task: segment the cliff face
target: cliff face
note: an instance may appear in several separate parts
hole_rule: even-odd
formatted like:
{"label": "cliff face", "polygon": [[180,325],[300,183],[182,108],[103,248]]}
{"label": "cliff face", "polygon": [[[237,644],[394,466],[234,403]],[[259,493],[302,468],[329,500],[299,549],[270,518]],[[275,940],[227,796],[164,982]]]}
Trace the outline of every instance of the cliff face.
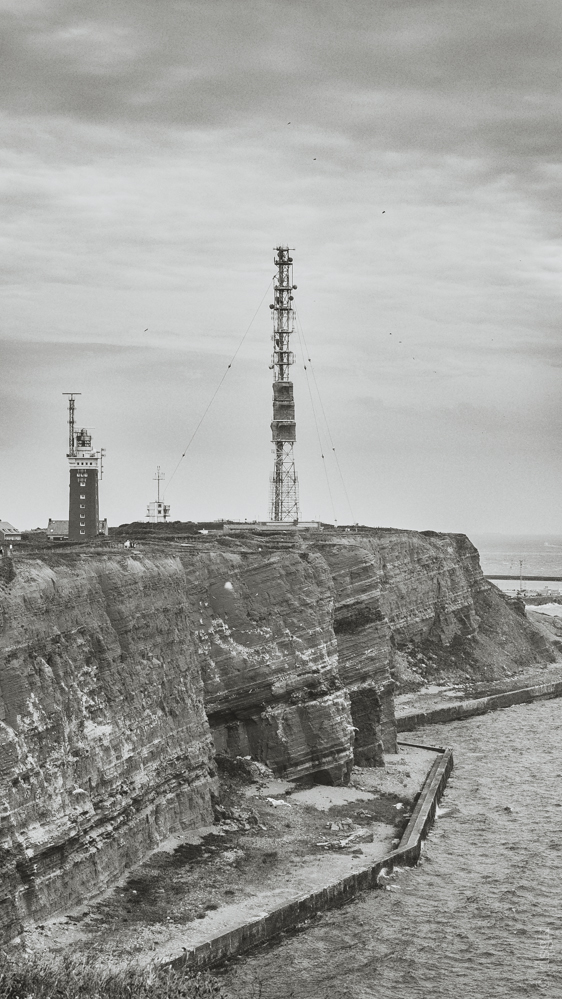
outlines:
{"label": "cliff face", "polygon": [[0,921],[6,935],[12,935],[29,914],[37,918],[74,903],[141,859],[164,838],[194,824],[211,822],[212,742],[203,704],[203,689],[197,655],[192,644],[184,640],[188,630],[181,569],[176,560],[71,558],[48,565],[38,560],[17,561],[15,578],[2,594],[2,666],[0,673],[1,876]]}
{"label": "cliff face", "polygon": [[337,780],[343,777],[352,757],[353,734],[348,697],[338,672],[338,650],[333,628],[333,584],[327,564],[315,551],[289,550],[280,551],[246,551],[196,555],[192,561],[183,557],[190,580],[190,602],[199,615],[197,634],[207,710],[217,752],[232,755],[253,755],[290,779],[312,771],[331,771]]}
{"label": "cliff face", "polygon": [[1,578],[0,759],[0,868],[2,875],[0,922],[5,937],[15,934],[23,920],[65,908],[105,885],[171,835],[211,821],[215,754],[252,755],[290,779],[313,772],[318,780],[345,781],[353,756],[362,764],[382,763],[383,750],[395,750],[393,677],[415,683],[426,668],[438,679],[453,659],[477,671],[510,669],[546,655],[543,640],[481,575],[476,551],[465,537],[380,530],[357,534],[320,534],[284,541],[252,536],[187,544],[147,542],[138,554],[95,548],[43,552],[40,557],[16,555],[13,572]]}
{"label": "cliff face", "polygon": [[378,537],[376,544],[382,560],[382,609],[391,630],[391,672],[398,686],[406,689],[427,682],[450,682],[500,679],[539,662],[549,662],[555,659],[551,646],[523,613],[496,587],[483,577],[477,550],[464,535],[404,532],[386,532]]}

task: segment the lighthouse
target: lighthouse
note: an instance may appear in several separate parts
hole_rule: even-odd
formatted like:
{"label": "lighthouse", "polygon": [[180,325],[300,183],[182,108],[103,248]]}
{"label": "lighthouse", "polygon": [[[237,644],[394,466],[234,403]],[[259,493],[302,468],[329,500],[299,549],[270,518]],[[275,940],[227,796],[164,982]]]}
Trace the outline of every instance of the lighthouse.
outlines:
{"label": "lighthouse", "polygon": [[96,537],[99,532],[99,490],[98,483],[102,473],[103,451],[95,451],[92,447],[92,438],[86,427],[75,431],[75,397],[82,393],[63,393],[69,397],[68,405],[69,445],[67,456],[70,468],[69,505],[69,519],[68,536],[71,541],[86,541]]}

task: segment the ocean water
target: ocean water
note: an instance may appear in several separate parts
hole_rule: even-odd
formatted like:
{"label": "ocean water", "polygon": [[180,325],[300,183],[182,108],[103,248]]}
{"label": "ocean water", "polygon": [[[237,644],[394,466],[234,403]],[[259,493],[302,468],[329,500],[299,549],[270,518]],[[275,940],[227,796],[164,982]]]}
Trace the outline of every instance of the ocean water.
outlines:
{"label": "ocean water", "polygon": [[455,766],[419,866],[397,872],[390,891],[370,891],[348,907],[326,913],[305,931],[239,960],[222,980],[228,996],[247,999],[472,999],[512,999],[516,997],[546,997],[560,999],[562,986],[562,700],[554,700],[513,707],[478,718],[417,730],[415,742],[453,746]]}
{"label": "ocean water", "polygon": [[562,536],[554,535],[511,536],[486,534],[488,535],[470,535],[470,539],[479,551],[482,568],[485,574],[519,575],[521,561],[523,574],[527,573],[531,575],[562,576]]}

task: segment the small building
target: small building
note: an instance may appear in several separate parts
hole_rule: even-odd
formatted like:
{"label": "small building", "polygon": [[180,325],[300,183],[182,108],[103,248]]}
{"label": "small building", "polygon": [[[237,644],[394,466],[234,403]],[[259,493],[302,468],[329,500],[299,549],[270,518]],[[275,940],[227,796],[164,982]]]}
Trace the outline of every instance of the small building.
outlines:
{"label": "small building", "polygon": [[164,504],[162,501],[158,500],[152,502],[147,505],[147,518],[149,522],[154,523],[165,522],[169,519],[170,513],[170,505]]}
{"label": "small building", "polygon": [[5,521],[0,521],[0,542],[12,542],[21,540],[21,532]]}
{"label": "small building", "polygon": [[[65,541],[69,539],[69,520],[54,520],[49,518],[47,529],[47,539],[53,541]],[[108,535],[108,525],[107,518],[98,521],[98,534]]]}
{"label": "small building", "polygon": [[170,515],[170,505],[165,504],[160,496],[160,485],[165,477],[165,473],[161,472],[160,466],[158,466],[153,480],[157,482],[157,499],[147,505],[147,512],[146,516],[149,522],[153,523],[168,522]]}
{"label": "small building", "polygon": [[47,529],[47,536],[48,540],[57,541],[63,541],[68,540],[69,528],[69,520],[54,520],[49,518]]}

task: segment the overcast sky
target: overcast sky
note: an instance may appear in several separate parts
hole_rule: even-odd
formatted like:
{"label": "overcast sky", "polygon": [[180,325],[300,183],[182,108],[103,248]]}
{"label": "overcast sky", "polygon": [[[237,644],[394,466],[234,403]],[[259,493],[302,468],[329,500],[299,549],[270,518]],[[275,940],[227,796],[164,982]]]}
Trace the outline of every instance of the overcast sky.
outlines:
{"label": "overcast sky", "polygon": [[[477,532],[561,533],[561,268],[560,53],[562,49],[560,0],[275,0],[96,0],[0,0],[2,15],[2,404],[0,517],[23,529],[68,516],[66,391],[79,391],[78,424],[93,427],[94,445],[108,449],[99,511],[113,524],[145,518],[157,464],[166,472],[172,519],[267,518],[271,453],[270,293],[274,246],[284,242],[294,248],[295,304],[313,363],[313,412],[297,334],[295,376],[301,517],[409,528]],[[191,447],[172,478],[177,463],[257,309],[255,320]],[[344,489],[325,428],[324,411],[339,460]]]}

